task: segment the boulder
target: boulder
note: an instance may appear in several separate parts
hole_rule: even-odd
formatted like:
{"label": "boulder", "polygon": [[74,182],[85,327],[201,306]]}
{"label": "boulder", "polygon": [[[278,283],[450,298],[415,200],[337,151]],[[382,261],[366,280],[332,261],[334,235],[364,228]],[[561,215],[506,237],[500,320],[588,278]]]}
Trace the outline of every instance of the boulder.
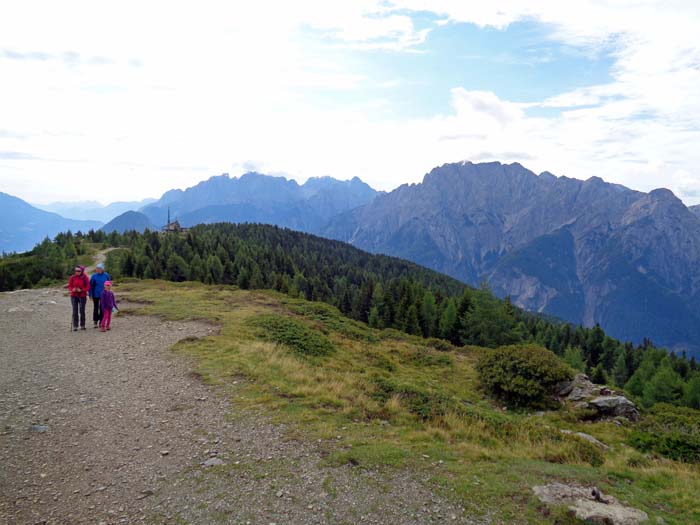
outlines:
{"label": "boulder", "polygon": [[581,432],[575,432],[575,433],[570,430],[562,429],[561,432],[570,435],[574,435],[591,443],[595,445],[604,450],[606,450],[610,447],[594,437],[588,434]]}
{"label": "boulder", "polygon": [[561,384],[558,389],[558,396],[572,402],[581,401],[585,399],[598,396],[600,393],[601,387],[592,383],[586,374],[577,374],[572,381]]}
{"label": "boulder", "polygon": [[560,401],[571,404],[576,408],[587,408],[594,409],[597,413],[596,419],[612,417],[623,417],[632,421],[638,421],[639,413],[634,404],[624,396],[604,386],[593,384],[585,374],[577,374],[573,380],[561,384],[557,389],[557,395]]}
{"label": "boulder", "polygon": [[624,417],[632,421],[638,421],[640,416],[639,412],[633,402],[621,395],[613,396],[600,396],[593,399],[588,402],[588,406],[598,411],[602,416],[617,417]]}
{"label": "boulder", "polygon": [[595,487],[587,488],[559,483],[553,483],[543,486],[535,486],[532,490],[541,502],[547,505],[567,505],[570,511],[579,519],[589,523],[619,525],[635,525],[648,521],[648,515],[643,511],[623,505],[612,496],[605,496]]}

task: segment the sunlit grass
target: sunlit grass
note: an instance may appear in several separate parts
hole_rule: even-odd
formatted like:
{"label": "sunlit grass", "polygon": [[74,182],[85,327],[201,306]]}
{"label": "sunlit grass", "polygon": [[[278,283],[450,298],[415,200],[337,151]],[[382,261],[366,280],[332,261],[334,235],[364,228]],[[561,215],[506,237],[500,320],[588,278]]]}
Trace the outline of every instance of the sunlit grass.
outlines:
{"label": "sunlit grass", "polygon": [[[293,431],[321,441],[328,450],[328,464],[348,463],[359,468],[408,468],[427,473],[446,493],[459,499],[471,513],[488,516],[496,522],[540,523],[564,518],[556,513],[544,517],[530,487],[556,480],[594,486],[648,513],[652,521],[661,516],[668,523],[700,523],[700,512],[696,497],[700,490],[700,470],[696,466],[652,458],[625,445],[631,428],[610,423],[580,423],[570,411],[549,412],[543,415],[505,410],[480,393],[474,364],[482,349],[471,347],[437,350],[427,341],[392,330],[378,331],[345,317],[328,305],[303,301],[268,291],[245,291],[223,286],[155,281],[129,281],[119,284],[116,294],[146,304],[138,311],[171,319],[198,319],[217,324],[219,334],[178,343],[174,350],[194,358],[198,373],[208,382],[225,386],[240,378],[244,385],[237,393],[236,406],[266,409],[271,418],[293,424]],[[606,452],[575,436],[563,434],[559,429],[586,432],[610,446]],[[331,351],[305,353],[294,346],[308,340],[329,342]],[[273,341],[292,341],[288,344],[277,344]],[[276,333],[265,332],[272,325]]]}

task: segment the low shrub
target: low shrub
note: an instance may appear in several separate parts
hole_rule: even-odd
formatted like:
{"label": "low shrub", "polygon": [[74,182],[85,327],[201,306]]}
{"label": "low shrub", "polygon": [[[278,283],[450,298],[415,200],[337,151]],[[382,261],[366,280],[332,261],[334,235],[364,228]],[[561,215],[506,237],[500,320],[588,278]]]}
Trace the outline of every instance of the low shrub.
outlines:
{"label": "low shrub", "polygon": [[655,405],[653,409],[643,417],[629,437],[629,444],[643,452],[651,452],[672,459],[689,463],[700,463],[700,411],[684,407],[678,407],[663,403]]}
{"label": "low shrub", "polygon": [[375,376],[372,380],[376,388],[372,395],[372,397],[381,402],[385,402],[393,396],[398,396],[403,404],[410,413],[425,421],[444,415],[452,406],[451,400],[446,396],[438,392],[432,392],[413,385],[399,383],[386,377],[380,376]]}
{"label": "low shrub", "polygon": [[477,361],[476,369],[482,383],[486,390],[510,405],[526,407],[538,407],[548,406],[548,396],[552,394],[556,385],[573,377],[573,371],[558,358],[554,353],[540,346],[530,344],[505,346],[483,353]]}
{"label": "low shrub", "polygon": [[258,317],[253,322],[258,328],[262,329],[260,334],[262,338],[289,347],[299,355],[310,356],[321,356],[330,354],[334,351],[334,347],[330,340],[322,334],[313,330],[301,321],[288,317],[270,314]]}

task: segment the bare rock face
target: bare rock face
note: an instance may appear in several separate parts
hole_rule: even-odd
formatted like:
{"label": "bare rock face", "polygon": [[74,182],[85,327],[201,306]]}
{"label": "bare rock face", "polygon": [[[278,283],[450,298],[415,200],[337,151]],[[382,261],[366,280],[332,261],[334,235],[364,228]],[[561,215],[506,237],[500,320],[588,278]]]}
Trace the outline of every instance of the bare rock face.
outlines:
{"label": "bare rock face", "polygon": [[620,417],[624,417],[632,421],[639,421],[639,413],[634,404],[624,396],[617,395],[611,396],[601,396],[591,400],[588,403],[589,407],[594,408],[603,416]]}
{"label": "bare rock face", "polygon": [[541,502],[548,505],[568,505],[569,510],[578,518],[588,523],[611,525],[635,525],[648,521],[648,515],[643,511],[623,505],[612,496],[605,496],[595,487],[587,488],[557,483],[553,483],[546,485],[533,487],[533,491]]}
{"label": "bare rock face", "polygon": [[578,407],[584,407],[596,410],[599,419],[606,418],[622,417],[632,421],[638,421],[640,415],[634,403],[620,393],[611,390],[603,386],[592,383],[586,374],[577,374],[572,381],[561,384],[557,390],[557,395],[562,402],[574,403]]}

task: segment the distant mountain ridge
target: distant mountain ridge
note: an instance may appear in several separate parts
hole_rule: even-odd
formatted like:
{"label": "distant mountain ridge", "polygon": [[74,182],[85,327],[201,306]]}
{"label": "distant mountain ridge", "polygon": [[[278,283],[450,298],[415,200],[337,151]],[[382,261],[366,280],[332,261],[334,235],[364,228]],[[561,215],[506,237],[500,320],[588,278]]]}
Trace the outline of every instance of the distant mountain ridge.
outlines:
{"label": "distant mountain ridge", "polygon": [[613,337],[639,342],[644,337],[676,350],[685,349],[700,353],[700,273],[693,269],[700,268],[700,219],[667,189],[643,193],[593,177],[585,181],[544,173],[539,176],[517,164],[492,163],[474,164],[467,162],[435,167],[420,184],[404,185],[366,205],[336,217],[320,233],[370,251],[402,257],[476,285],[485,278],[498,295],[510,295],[514,302],[525,309],[546,313],[589,326],[599,322]]}
{"label": "distant mountain ridge", "polygon": [[185,190],[169,190],[157,201],[139,210],[156,226],[160,227],[166,223],[169,209],[171,219],[177,218],[183,227],[202,223],[231,222],[253,222],[273,224],[306,232],[315,232],[328,220],[338,214],[370,202],[379,193],[356,177],[349,181],[340,181],[330,177],[312,178],[302,185],[282,177],[263,175],[253,171],[238,177],[231,177],[226,174],[213,177]]}
{"label": "distant mountain ridge", "polygon": [[136,231],[143,233],[147,228],[152,230],[156,229],[147,216],[142,213],[135,211],[127,211],[113,219],[101,228],[104,232],[109,233],[115,231],[119,233],[123,233],[127,231]]}
{"label": "distant mountain ridge", "polygon": [[0,192],[0,252],[23,252],[31,249],[46,237],[53,238],[56,234],[70,230],[74,232],[79,231],[87,232],[91,229],[97,229],[103,224],[98,221],[87,221],[67,219],[55,213],[43,211],[16,197]]}
{"label": "distant mountain ridge", "polygon": [[35,207],[45,211],[56,213],[66,218],[81,220],[94,220],[106,223],[118,216],[128,211],[135,211],[155,201],[156,199],[149,198],[138,201],[120,202],[114,202],[104,206],[95,201],[65,202],[55,202],[44,205],[34,205]]}

